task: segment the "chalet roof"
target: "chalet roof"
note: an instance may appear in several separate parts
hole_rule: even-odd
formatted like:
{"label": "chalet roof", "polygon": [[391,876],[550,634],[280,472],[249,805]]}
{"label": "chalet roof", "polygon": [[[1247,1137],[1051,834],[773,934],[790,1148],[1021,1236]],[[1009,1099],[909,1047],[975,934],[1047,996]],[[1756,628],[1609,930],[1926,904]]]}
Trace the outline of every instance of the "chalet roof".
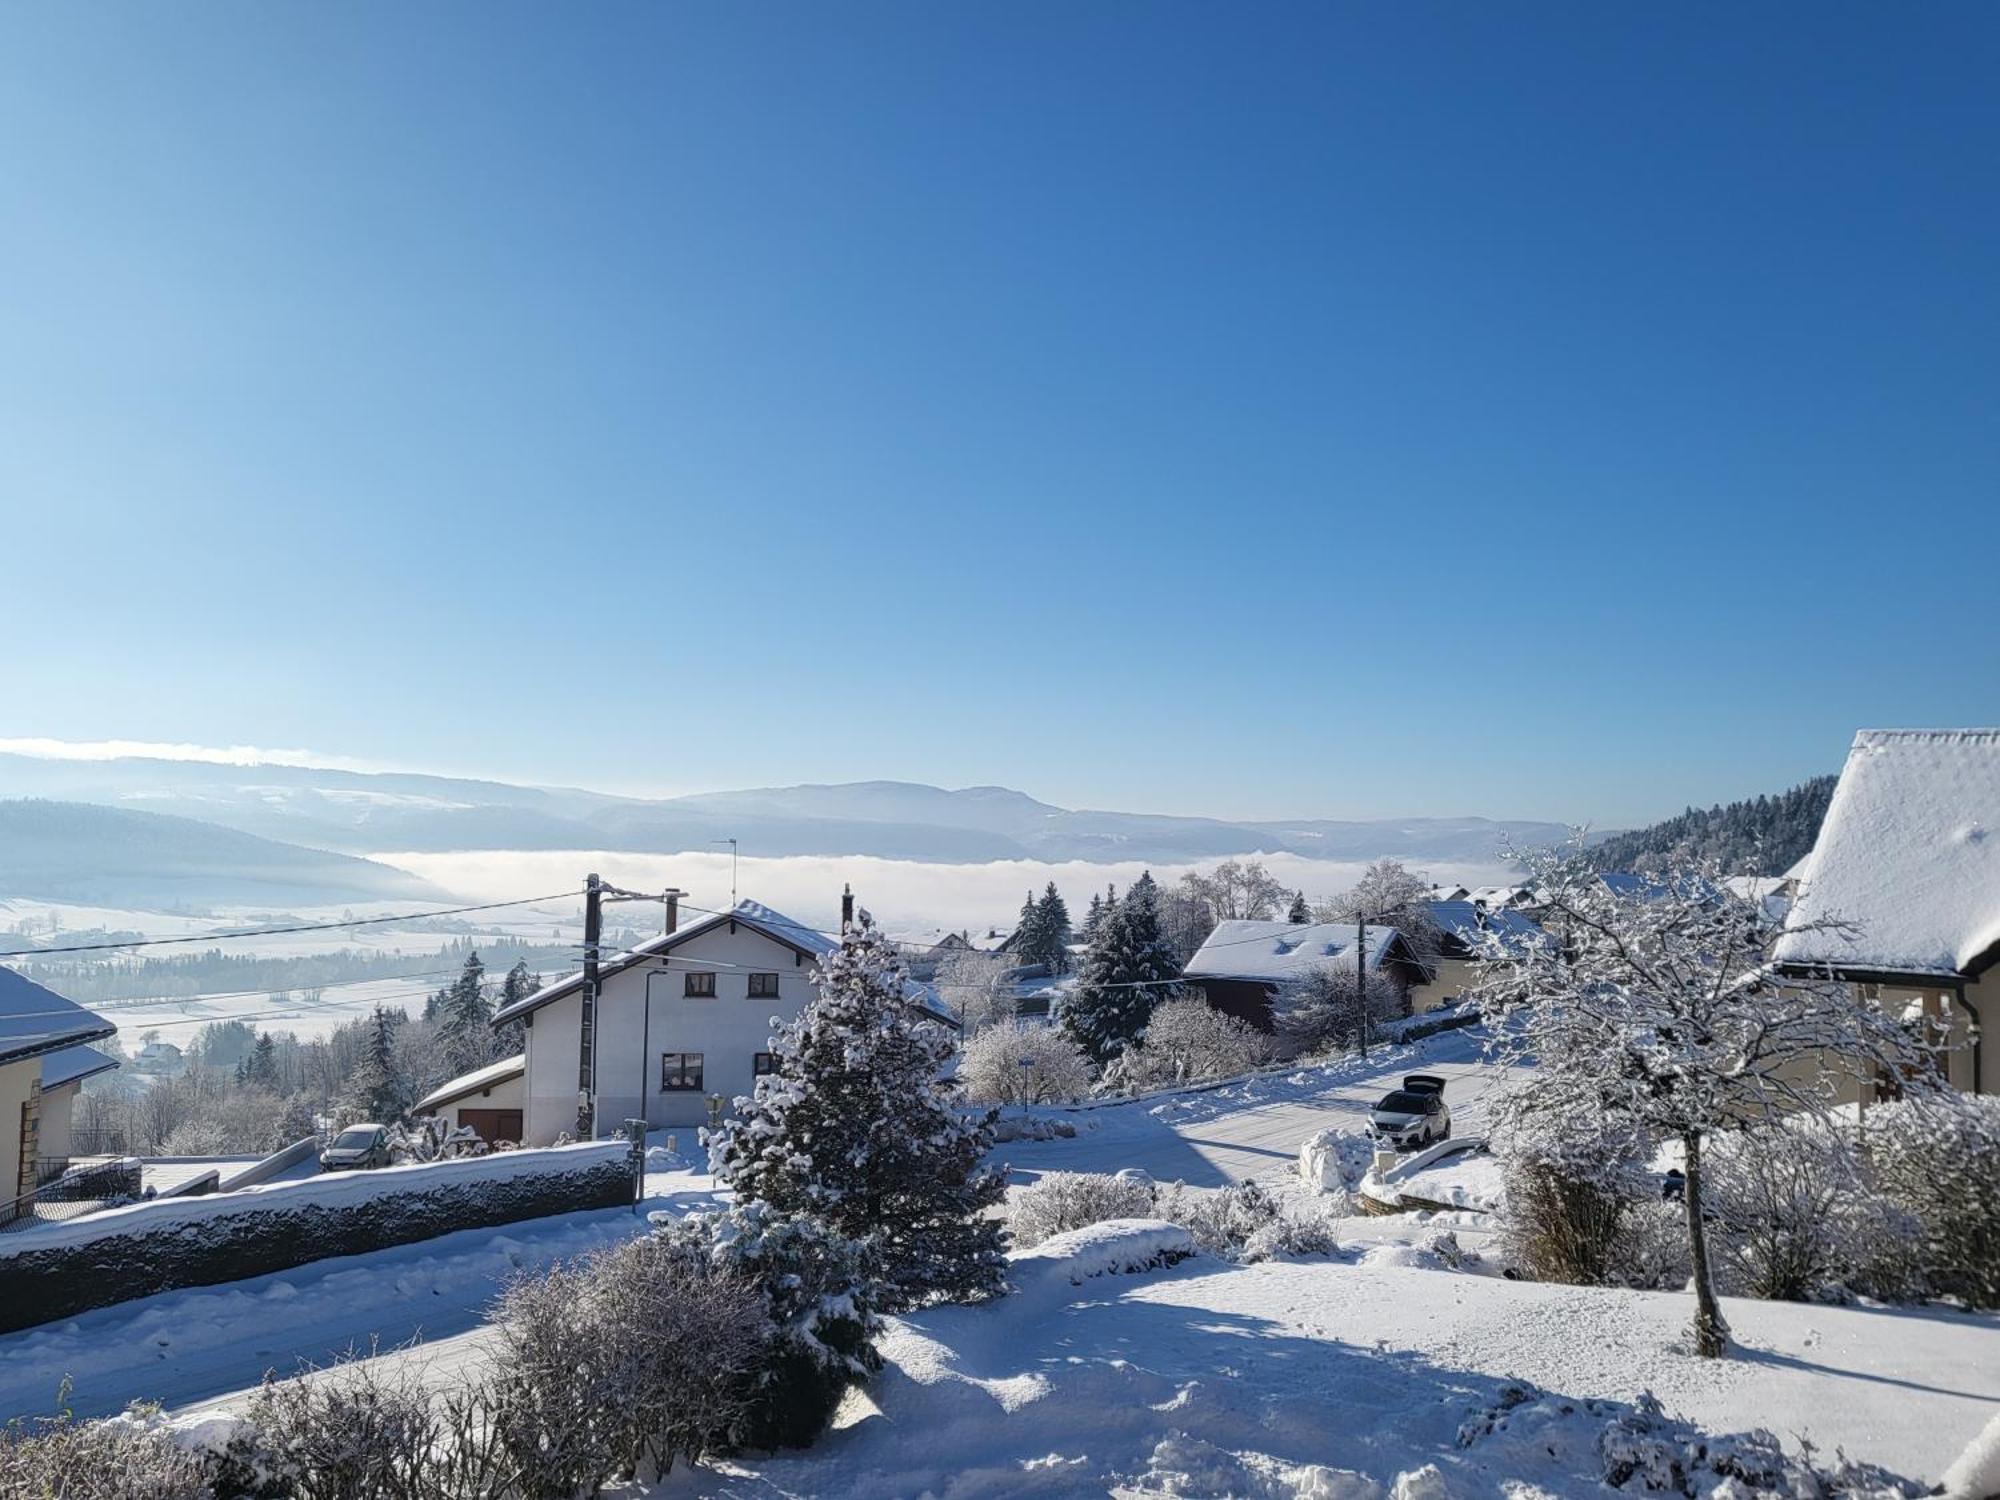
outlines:
{"label": "chalet roof", "polygon": [[[1183,969],[1188,979],[1232,979],[1280,985],[1325,965],[1354,967],[1358,934],[1354,924],[1333,922],[1298,924],[1277,921],[1231,920],[1220,922]],[[1407,948],[1396,929],[1372,924],[1368,928],[1368,968],[1379,969],[1397,947]]]}
{"label": "chalet roof", "polygon": [[1430,902],[1429,907],[1433,919],[1448,941],[1476,955],[1490,939],[1497,938],[1509,956],[1519,956],[1547,936],[1538,925],[1517,910],[1482,908],[1467,900]]}
{"label": "chalet roof", "polygon": [[410,1114],[422,1114],[524,1075],[526,1066],[526,1057],[524,1052],[497,1061],[466,1073],[438,1087],[411,1106]]}
{"label": "chalet roof", "polygon": [[41,1061],[41,1084],[45,1092],[121,1066],[118,1058],[85,1045],[78,1045],[43,1054]]}
{"label": "chalet roof", "polygon": [[[1842,971],[1939,977],[1977,974],[2000,958],[2000,729],[1864,731],[1856,734],[1774,956],[1785,965],[1830,965]],[[1854,924],[1853,933],[1803,930],[1811,923],[1831,919]]]}
{"label": "chalet roof", "polygon": [[9,968],[0,965],[0,1063],[39,1056],[74,1045],[111,1036],[118,1028],[111,1022]]}

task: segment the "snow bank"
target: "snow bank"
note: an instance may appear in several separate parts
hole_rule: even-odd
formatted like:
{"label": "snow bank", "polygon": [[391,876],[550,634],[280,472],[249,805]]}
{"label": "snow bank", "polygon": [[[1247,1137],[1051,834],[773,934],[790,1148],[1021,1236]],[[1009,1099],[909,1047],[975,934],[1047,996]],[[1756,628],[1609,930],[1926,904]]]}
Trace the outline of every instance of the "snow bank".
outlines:
{"label": "snow bank", "polygon": [[1945,1472],[1942,1482],[1944,1500],[1989,1500],[2000,1493],[2000,1413],[1996,1415]]}
{"label": "snow bank", "polygon": [[0,1237],[0,1277],[10,1293],[0,1304],[0,1332],[20,1329],[132,1298],[179,1288],[211,1285],[288,1269],[322,1258],[367,1252],[467,1229],[631,1202],[629,1148],[613,1141],[338,1174],[202,1197],[147,1202]]}
{"label": "snow bank", "polygon": [[1298,1173],[1308,1187],[1319,1193],[1333,1195],[1337,1201],[1329,1207],[1336,1212],[1344,1212],[1347,1199],[1358,1186],[1372,1163],[1374,1148],[1372,1140],[1361,1130],[1329,1128],[1309,1136],[1299,1148]]}
{"label": "snow bank", "polygon": [[1010,1280],[1020,1292],[1054,1289],[1063,1293],[1091,1278],[1161,1268],[1198,1253],[1190,1231],[1161,1219],[1113,1219],[1056,1235],[1030,1249],[1010,1254]]}

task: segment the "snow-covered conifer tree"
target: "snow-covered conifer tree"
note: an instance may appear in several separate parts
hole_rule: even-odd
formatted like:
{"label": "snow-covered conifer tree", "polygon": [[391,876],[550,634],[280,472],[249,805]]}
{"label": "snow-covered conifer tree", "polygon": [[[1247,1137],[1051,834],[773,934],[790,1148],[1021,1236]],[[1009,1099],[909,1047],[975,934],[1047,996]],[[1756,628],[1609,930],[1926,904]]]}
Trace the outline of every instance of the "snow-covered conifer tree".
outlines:
{"label": "snow-covered conifer tree", "polygon": [[1617,889],[1601,880],[1574,850],[1530,858],[1545,901],[1543,925],[1566,936],[1509,954],[1494,939],[1474,992],[1492,1026],[1492,1055],[1527,1072],[1496,1109],[1496,1129],[1534,1129],[1552,1119],[1679,1144],[1683,1157],[1685,1215],[1697,1308],[1693,1332],[1698,1354],[1719,1356],[1729,1334],[1715,1292],[1708,1242],[1702,1150],[1717,1133],[1767,1131],[1802,1113],[1828,1122],[1835,1103],[1881,1084],[1912,1092],[1936,1080],[1931,1041],[1843,983],[1775,975],[1763,959],[1769,933],[1759,907],[1728,894],[1713,863],[1663,872],[1636,889]]}
{"label": "snow-covered conifer tree", "polygon": [[1302,889],[1295,892],[1287,914],[1287,921],[1296,924],[1304,924],[1312,922],[1312,912]]}
{"label": "snow-covered conifer tree", "polygon": [[758,1080],[755,1097],[737,1099],[738,1113],[710,1142],[711,1167],[741,1200],[757,1200],[782,1213],[811,1215],[865,1246],[889,1310],[993,1295],[1000,1290],[1004,1268],[998,1222],[983,1215],[1004,1196],[1004,1174],[980,1164],[991,1139],[991,1116],[969,1121],[957,1106],[956,1087],[939,1075],[954,1046],[947,1031],[908,1000],[902,958],[864,912],[817,969],[815,998],[773,1038],[776,1071]]}
{"label": "snow-covered conifer tree", "polygon": [[1077,985],[1062,1003],[1062,1023],[1070,1035],[1100,1067],[1142,1036],[1155,1005],[1175,993],[1181,968],[1161,932],[1157,904],[1157,886],[1148,872],[1135,881],[1121,901],[1106,915],[1080,969]]}

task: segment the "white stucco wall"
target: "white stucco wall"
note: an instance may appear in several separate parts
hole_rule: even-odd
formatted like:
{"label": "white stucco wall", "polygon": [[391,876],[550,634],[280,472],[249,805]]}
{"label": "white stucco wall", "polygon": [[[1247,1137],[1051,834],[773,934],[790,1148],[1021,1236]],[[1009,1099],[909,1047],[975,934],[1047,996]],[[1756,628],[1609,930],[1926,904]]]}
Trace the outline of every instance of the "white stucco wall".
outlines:
{"label": "white stucco wall", "polygon": [[[598,1132],[615,1132],[625,1119],[642,1116],[654,1127],[696,1127],[707,1121],[706,1096],[713,1093],[728,1101],[753,1091],[753,1055],[769,1049],[773,1018],[791,1019],[808,1003],[813,961],[739,923],[733,933],[726,924],[698,933],[674,949],[666,961],[655,959],[612,975],[602,983],[597,1040]],[[576,1124],[580,999],[571,994],[538,1010],[528,1031],[523,1144],[544,1145]],[[704,1086],[700,1092],[660,1090],[662,1055],[693,1051],[704,1056]],[[691,971],[713,972],[716,992],[713,998],[686,997],[683,975]],[[779,991],[777,999],[748,997],[750,972],[776,973]]]}
{"label": "white stucco wall", "polygon": [[43,1158],[67,1158],[72,1154],[74,1105],[83,1083],[79,1080],[42,1091],[39,1115],[39,1138],[38,1155]]}

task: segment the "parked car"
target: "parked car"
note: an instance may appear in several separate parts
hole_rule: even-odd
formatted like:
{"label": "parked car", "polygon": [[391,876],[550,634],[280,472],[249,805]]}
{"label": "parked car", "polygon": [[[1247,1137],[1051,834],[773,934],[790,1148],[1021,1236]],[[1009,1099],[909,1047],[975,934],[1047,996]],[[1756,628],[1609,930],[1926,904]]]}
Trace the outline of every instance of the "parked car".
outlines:
{"label": "parked car", "polygon": [[1443,1097],[1446,1080],[1435,1075],[1416,1074],[1405,1077],[1401,1088],[1387,1094],[1374,1106],[1370,1116],[1370,1132],[1378,1140],[1399,1150],[1412,1150],[1449,1138],[1451,1133],[1450,1110]]}
{"label": "parked car", "polygon": [[387,1126],[375,1123],[359,1123],[343,1128],[320,1154],[319,1160],[322,1171],[356,1170],[386,1167],[392,1163]]}

